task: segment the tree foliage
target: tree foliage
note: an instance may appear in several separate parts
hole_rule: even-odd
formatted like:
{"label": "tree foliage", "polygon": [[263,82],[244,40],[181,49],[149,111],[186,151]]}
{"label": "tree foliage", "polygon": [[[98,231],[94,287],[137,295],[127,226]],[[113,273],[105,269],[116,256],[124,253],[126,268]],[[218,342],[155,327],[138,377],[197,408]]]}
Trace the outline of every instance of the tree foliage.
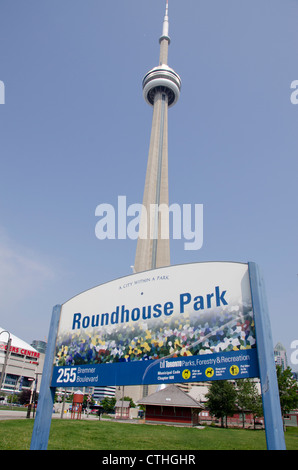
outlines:
{"label": "tree foliage", "polygon": [[207,400],[206,406],[211,414],[221,420],[221,426],[224,427],[224,418],[234,414],[236,405],[236,390],[232,382],[226,381],[214,381],[210,387],[209,391],[206,396]]}
{"label": "tree foliage", "polygon": [[[254,419],[263,415],[262,404],[262,398],[259,394],[255,382],[250,379],[239,379],[234,384],[229,381],[214,381],[211,385],[209,391],[206,396],[207,400],[205,408],[209,409],[210,414],[220,419],[223,428],[224,417],[232,415],[238,410],[242,413],[243,419],[243,428],[245,424],[245,412],[248,411],[254,415]],[[279,391],[281,411],[282,416],[298,408],[298,384],[293,375],[292,371],[289,367],[283,371],[281,367],[277,365],[277,378]]]}
{"label": "tree foliage", "polygon": [[294,379],[292,371],[289,366],[283,372],[281,366],[277,366],[277,377],[279,392],[281,411],[283,416],[291,411],[296,409],[298,406],[298,385],[296,380]]}
{"label": "tree foliage", "polygon": [[100,404],[101,404],[105,413],[111,413],[115,410],[114,409],[116,402],[116,398],[114,397],[107,397],[103,399]]}
{"label": "tree foliage", "polygon": [[252,413],[254,417],[254,421],[257,416],[263,416],[262,405],[262,401],[261,397],[258,392],[256,384],[253,380],[248,378],[246,379],[242,379],[236,380],[237,395],[236,396],[236,405],[242,414],[243,426],[245,428],[245,412],[248,411]]}

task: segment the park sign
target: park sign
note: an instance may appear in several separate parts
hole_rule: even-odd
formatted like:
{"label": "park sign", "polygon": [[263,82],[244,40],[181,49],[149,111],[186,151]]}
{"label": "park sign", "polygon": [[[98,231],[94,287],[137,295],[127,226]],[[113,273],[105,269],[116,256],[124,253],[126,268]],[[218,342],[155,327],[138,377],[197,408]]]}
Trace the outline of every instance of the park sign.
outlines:
{"label": "park sign", "polygon": [[267,446],[270,450],[285,449],[282,421],[269,316],[263,278],[256,263],[212,262],[202,262],[161,268],[131,275],[111,281],[88,290],[53,308],[38,404],[31,442],[31,450],[47,450],[56,387],[89,387],[109,385],[134,385],[184,383],[218,380],[229,380],[260,377]]}
{"label": "park sign", "polygon": [[165,267],[117,279],[79,294],[62,305],[57,339],[52,386],[92,386],[115,385],[159,384],[252,377],[259,376],[256,348],[255,326],[250,289],[248,264],[212,262]]}

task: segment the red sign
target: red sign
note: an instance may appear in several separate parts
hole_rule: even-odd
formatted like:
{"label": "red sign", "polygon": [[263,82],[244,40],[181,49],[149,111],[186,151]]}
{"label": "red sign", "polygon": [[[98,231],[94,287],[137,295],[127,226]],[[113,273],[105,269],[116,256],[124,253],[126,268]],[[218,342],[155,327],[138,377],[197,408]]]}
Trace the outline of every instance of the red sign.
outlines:
{"label": "red sign", "polygon": [[[10,352],[13,353],[21,355],[23,355],[34,358],[39,358],[41,354],[35,351],[29,350],[26,349],[13,346],[10,347]],[[7,350],[7,344],[0,344],[0,350]]]}

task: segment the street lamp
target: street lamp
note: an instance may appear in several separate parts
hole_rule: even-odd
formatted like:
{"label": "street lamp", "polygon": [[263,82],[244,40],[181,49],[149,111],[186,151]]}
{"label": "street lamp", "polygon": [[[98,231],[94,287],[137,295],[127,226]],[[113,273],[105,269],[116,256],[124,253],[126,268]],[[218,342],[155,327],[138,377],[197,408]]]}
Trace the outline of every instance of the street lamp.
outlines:
{"label": "street lamp", "polygon": [[36,379],[31,377],[29,378],[28,376],[28,381],[31,382],[30,385],[30,398],[27,410],[27,413],[26,418],[30,418],[30,417],[32,402],[33,383],[35,382],[36,384]]}

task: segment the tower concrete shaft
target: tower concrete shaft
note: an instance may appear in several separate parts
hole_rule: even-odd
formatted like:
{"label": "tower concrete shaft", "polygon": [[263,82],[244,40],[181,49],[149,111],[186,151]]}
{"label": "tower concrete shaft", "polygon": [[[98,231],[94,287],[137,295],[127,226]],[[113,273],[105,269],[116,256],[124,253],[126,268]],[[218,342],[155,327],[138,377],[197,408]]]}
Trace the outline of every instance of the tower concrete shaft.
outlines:
{"label": "tower concrete shaft", "polygon": [[168,2],[167,0],[162,35],[160,39],[160,58],[159,65],[148,72],[143,79],[143,94],[147,103],[153,106],[153,116],[143,201],[143,207],[140,222],[139,238],[138,238],[134,268],[135,273],[170,265],[169,217],[168,172],[168,108],[174,105],[179,98],[181,83],[180,77],[167,65],[168,57],[168,47],[170,43],[168,15]]}

